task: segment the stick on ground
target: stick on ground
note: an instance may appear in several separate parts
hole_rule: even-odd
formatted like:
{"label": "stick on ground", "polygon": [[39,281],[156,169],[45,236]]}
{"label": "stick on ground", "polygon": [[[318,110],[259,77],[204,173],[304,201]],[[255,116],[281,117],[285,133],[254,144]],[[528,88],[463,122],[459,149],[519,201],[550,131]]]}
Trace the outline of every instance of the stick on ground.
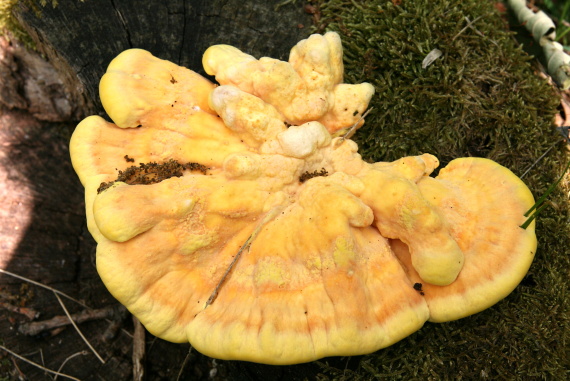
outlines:
{"label": "stick on ground", "polygon": [[[31,336],[35,336],[45,331],[51,330],[55,328],[66,326],[72,324],[66,315],[60,315],[47,320],[35,322],[24,323],[19,326],[18,331],[22,334]],[[126,309],[121,305],[116,305],[99,309],[87,310],[71,315],[71,318],[78,324],[88,321],[102,319],[110,319],[114,320],[122,314],[126,312]]]}
{"label": "stick on ground", "polygon": [[145,329],[137,318],[133,316],[134,331],[133,338],[133,352],[132,356],[133,368],[133,381],[143,381],[145,374],[144,358],[145,360]]}

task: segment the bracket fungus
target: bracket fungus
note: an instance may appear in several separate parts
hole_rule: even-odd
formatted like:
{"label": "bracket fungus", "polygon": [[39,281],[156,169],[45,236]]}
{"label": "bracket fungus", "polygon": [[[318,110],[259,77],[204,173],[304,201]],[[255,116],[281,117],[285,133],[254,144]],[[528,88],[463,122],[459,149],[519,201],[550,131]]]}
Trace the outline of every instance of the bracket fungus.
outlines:
{"label": "bracket fungus", "polygon": [[219,81],[219,87],[196,73],[138,49],[126,50],[111,62],[99,85],[102,102],[113,124],[96,115],[86,118],[75,128],[70,148],[73,165],[85,189],[88,226],[97,243],[97,269],[109,291],[156,336],[175,342],[189,341],[197,350],[212,357],[275,364],[290,364],[311,361],[325,356],[366,354],[390,345],[418,330],[427,320],[441,322],[462,318],[487,308],[509,294],[527,272],[537,247],[533,223],[526,229],[519,228],[534,200],[528,188],[509,170],[492,161],[480,158],[462,158],[454,160],[435,177],[429,176],[440,163],[430,153],[389,162],[367,163],[361,159],[355,142],[337,133],[363,123],[361,118],[375,89],[369,84],[343,84],[342,46],[338,34],[312,35],[292,48],[289,63],[267,58],[256,59],[232,47],[218,44],[204,52],[204,68]]}

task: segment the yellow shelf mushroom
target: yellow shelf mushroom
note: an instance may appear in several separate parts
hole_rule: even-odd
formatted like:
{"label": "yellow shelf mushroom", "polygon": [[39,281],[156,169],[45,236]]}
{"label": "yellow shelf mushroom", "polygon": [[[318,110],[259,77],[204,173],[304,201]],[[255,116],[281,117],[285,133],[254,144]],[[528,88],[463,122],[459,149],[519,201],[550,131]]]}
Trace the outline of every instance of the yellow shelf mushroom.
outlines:
{"label": "yellow shelf mushroom", "polygon": [[359,125],[375,89],[369,84],[343,84],[342,46],[337,33],[310,36],[293,47],[288,63],[264,57],[258,60],[232,47],[217,44],[204,53],[204,68],[220,82],[218,87],[194,72],[135,48],[125,51],[112,61],[100,84],[101,101],[114,124],[94,115],[78,124],[70,144],[72,163],[85,189],[88,226],[97,243],[97,269],[109,291],[156,336],[175,342],[189,341],[197,350],[212,357],[275,364],[293,364],[330,356],[366,354],[390,345],[416,331],[428,320],[441,322],[457,319],[487,308],[509,294],[526,274],[536,249],[534,224],[523,230],[524,214],[535,201],[524,183],[504,167],[487,159],[456,159],[435,178],[429,176],[440,163],[432,154],[404,158],[390,163],[366,163],[360,157],[356,143],[337,133]]}

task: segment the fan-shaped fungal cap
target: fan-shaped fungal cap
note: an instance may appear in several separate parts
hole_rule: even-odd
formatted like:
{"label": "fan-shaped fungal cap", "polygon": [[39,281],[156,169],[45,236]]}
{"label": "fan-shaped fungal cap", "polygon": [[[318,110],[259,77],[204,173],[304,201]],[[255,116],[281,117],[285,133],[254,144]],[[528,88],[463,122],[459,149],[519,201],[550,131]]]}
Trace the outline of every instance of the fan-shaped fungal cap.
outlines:
{"label": "fan-shaped fungal cap", "polygon": [[486,309],[505,297],[514,289],[526,274],[534,257],[537,244],[533,224],[525,229],[520,227],[525,221],[524,213],[534,204],[533,196],[523,182],[507,169],[488,159],[476,158],[461,158],[453,161],[441,171],[435,179],[430,177],[423,178],[418,183],[419,190],[437,212],[448,223],[450,235],[456,240],[465,256],[464,265],[456,281],[445,287],[440,287],[424,282],[414,269],[413,260],[410,260],[408,248],[400,242],[395,242],[391,245],[400,259],[404,263],[412,281],[424,284],[422,289],[430,309],[430,321],[441,322],[458,319]]}
{"label": "fan-shaped fungal cap", "polygon": [[[130,49],[120,54],[110,63],[106,72],[102,78],[99,87],[101,100],[106,112],[118,127],[136,127],[143,124],[143,116],[149,117],[154,114],[164,112],[174,115],[176,114],[167,110],[172,107],[200,109],[211,113],[205,96],[214,88],[213,84],[195,72],[179,66],[171,62],[159,59],[142,49]],[[164,87],[161,83],[168,83],[171,85]]]}
{"label": "fan-shaped fungal cap", "polygon": [[[113,61],[101,84],[102,101],[115,124],[93,115],[78,125],[70,143],[72,162],[86,190],[87,225],[97,241],[97,268],[106,286],[153,334],[174,342],[190,341],[195,348],[212,357],[281,364],[310,361],[324,356],[365,354],[389,345],[416,331],[428,320],[452,320],[486,307],[512,289],[530,263],[534,232],[515,230],[532,198],[520,180],[496,163],[459,160],[434,179],[428,176],[440,164],[432,154],[403,158],[391,163],[365,163],[357,152],[357,145],[347,138],[330,136],[337,103],[335,95],[342,79],[341,50],[338,35],[311,36],[292,50],[290,64],[264,58],[258,61],[230,47],[214,47],[205,56],[206,68],[230,83],[217,87],[195,73],[137,50],[126,51]],[[316,114],[302,112],[291,117],[289,102],[314,101],[314,94],[323,95],[326,105]],[[499,198],[511,198],[510,212],[485,220],[491,208],[482,201],[494,186],[502,190],[490,196],[492,206]],[[298,86],[299,99],[279,99],[287,73]],[[508,275],[485,250],[491,249],[518,275],[506,282]],[[479,291],[488,296],[494,286],[500,288],[493,299],[473,297]],[[505,226],[512,232],[507,240],[499,237],[496,229]],[[363,112],[368,102],[359,97],[352,106]],[[424,284],[425,296],[413,288],[418,281]],[[446,302],[469,305],[445,309]],[[489,270],[485,273],[472,270],[476,267]]]}
{"label": "fan-shaped fungal cap", "polygon": [[[425,154],[419,157],[411,157],[403,158],[392,163],[378,163],[372,166],[370,171],[363,177],[366,189],[361,196],[364,202],[371,206],[375,213],[376,225],[381,235],[388,238],[398,238],[409,246],[411,254],[411,260],[414,268],[425,282],[443,286],[450,284],[455,280],[462,268],[464,256],[457,242],[449,233],[449,227],[446,222],[421,193],[416,184],[433,171],[439,162],[433,155]],[[379,193],[386,197],[378,197]]]}

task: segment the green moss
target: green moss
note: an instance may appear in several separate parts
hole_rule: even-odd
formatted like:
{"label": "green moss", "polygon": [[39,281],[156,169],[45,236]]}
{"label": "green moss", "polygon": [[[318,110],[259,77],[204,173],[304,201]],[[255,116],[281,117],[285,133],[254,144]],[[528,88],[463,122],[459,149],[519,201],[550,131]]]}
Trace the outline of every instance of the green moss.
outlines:
{"label": "green moss", "polygon": [[13,38],[22,43],[29,48],[34,49],[35,44],[30,36],[22,27],[18,21],[13,15],[12,10],[18,3],[22,2],[39,14],[41,14],[41,7],[44,7],[50,3],[52,7],[56,7],[59,3],[55,0],[48,1],[46,0],[0,0],[0,36],[6,36]]}
{"label": "green moss", "polygon": [[[568,160],[567,151],[551,122],[560,98],[547,82],[536,75],[531,58],[520,48],[490,1],[470,0],[402,0],[398,7],[388,0],[371,0],[367,1],[331,0],[321,4],[321,22],[326,29],[340,32],[345,51],[345,81],[349,83],[371,82],[377,90],[371,104],[375,108],[355,137],[364,158],[371,161],[386,160],[428,152],[440,157],[443,166],[453,158],[465,156],[487,157],[504,165],[520,176],[548,149],[555,146],[524,178],[537,199],[559,177]],[[442,324],[427,324],[417,333],[388,348],[351,361],[360,363],[353,370],[332,368],[323,363],[323,379],[347,380],[398,379],[410,380],[483,379],[568,379],[570,375],[570,305],[569,284],[570,255],[568,179],[550,197],[550,204],[537,219],[538,252],[528,275],[511,295],[490,309],[459,321]],[[422,61],[431,50],[437,48],[444,54],[423,70]]]}
{"label": "green moss", "polygon": [[0,0],[0,36],[5,36],[8,32],[14,37],[20,41],[24,41],[31,42],[31,40],[25,31],[21,27],[17,21],[12,14],[12,9],[18,2],[18,0]]}

